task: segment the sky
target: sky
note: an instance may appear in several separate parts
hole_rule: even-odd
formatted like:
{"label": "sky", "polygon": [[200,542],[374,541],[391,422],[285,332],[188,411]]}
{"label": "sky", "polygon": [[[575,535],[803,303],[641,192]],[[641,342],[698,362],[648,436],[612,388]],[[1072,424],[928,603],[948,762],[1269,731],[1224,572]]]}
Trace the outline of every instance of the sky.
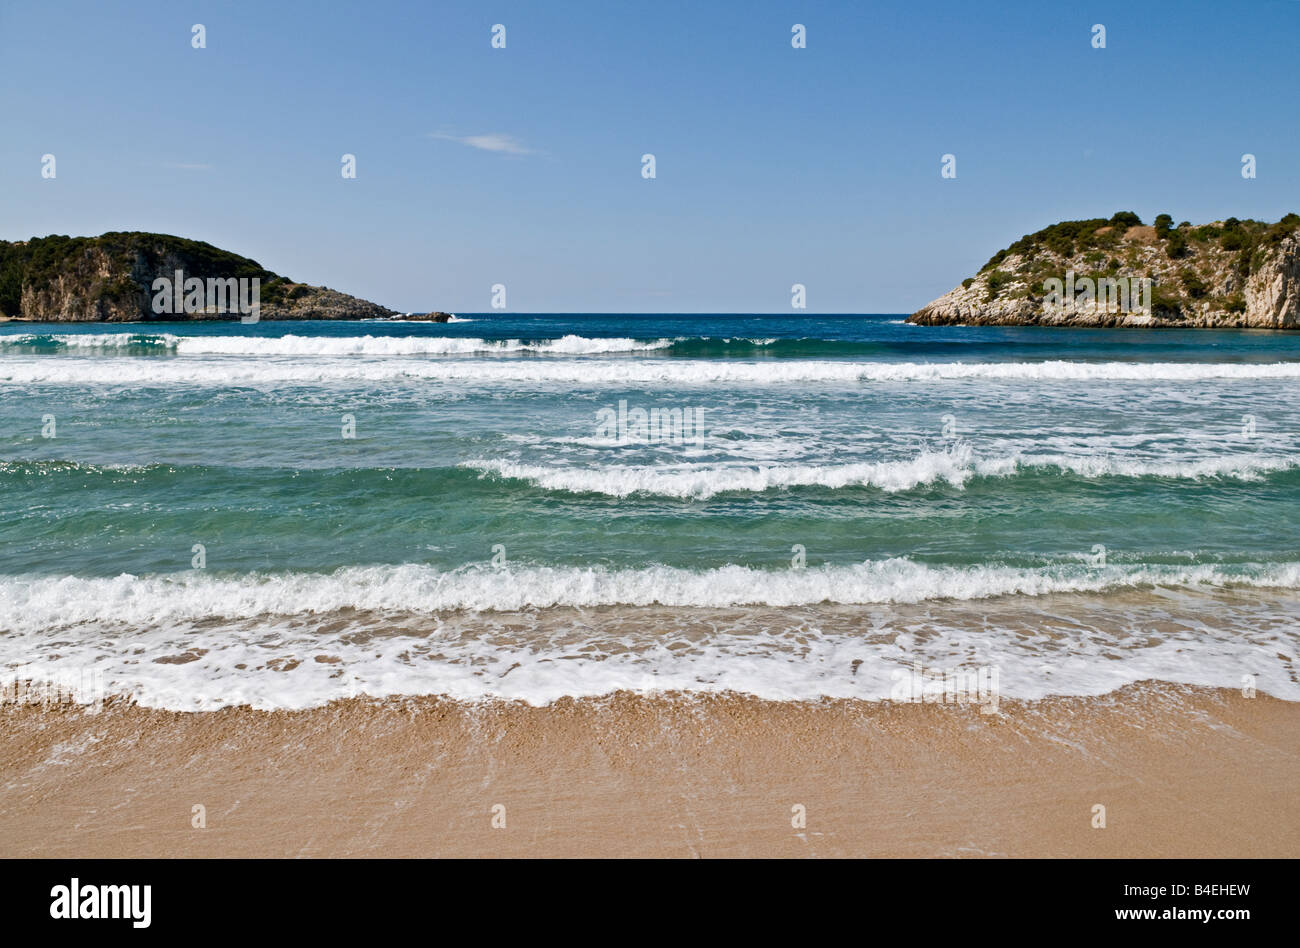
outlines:
{"label": "sky", "polygon": [[[974,273],[998,248],[1058,220],[1109,216],[1120,209],[1200,223],[1232,216],[1272,221],[1300,207],[1300,3],[1295,0],[941,3],[469,2],[0,1],[0,240],[142,229],[208,241],[298,281],[329,286],[404,311],[488,312],[493,284],[504,284],[509,312],[791,313],[791,285],[804,284],[808,313],[910,313]],[[1255,155],[1257,178],[1242,178],[1242,155]],[[806,27],[806,48],[791,46],[793,24]],[[941,177],[943,155],[955,156],[956,178]],[[343,155],[355,155],[356,178],[342,177]],[[1094,23],[1106,27],[1106,48],[1093,48]],[[642,155],[655,155],[655,178],[643,177]],[[55,155],[55,178],[41,177],[45,154]],[[494,25],[505,26],[505,48],[492,47]],[[206,47],[193,47],[193,25],[204,25]]]}

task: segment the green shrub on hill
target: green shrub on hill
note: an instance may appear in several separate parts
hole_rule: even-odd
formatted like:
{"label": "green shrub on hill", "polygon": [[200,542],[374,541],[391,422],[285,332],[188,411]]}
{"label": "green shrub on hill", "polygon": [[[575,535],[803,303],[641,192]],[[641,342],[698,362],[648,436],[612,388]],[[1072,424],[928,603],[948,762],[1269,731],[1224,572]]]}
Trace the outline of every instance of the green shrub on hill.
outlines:
{"label": "green shrub on hill", "polygon": [[1300,215],[1289,213],[1278,222],[1270,227],[1267,231],[1264,238],[1265,242],[1272,245],[1279,244],[1287,236],[1300,229]]}
{"label": "green shrub on hill", "polygon": [[1006,272],[1001,270],[996,270],[987,278],[987,298],[991,300],[997,296],[1006,285],[1012,281],[1012,276]]}
{"label": "green shrub on hill", "polygon": [[89,282],[92,293],[90,300],[133,304],[144,289],[131,277],[140,262],[148,272],[159,272],[169,258],[182,261],[186,276],[260,279],[264,287],[281,278],[251,259],[223,250],[205,242],[163,234],[132,232],[110,232],[97,237],[75,237],[52,235],[23,242],[0,242],[0,313],[9,316],[19,316],[24,287],[35,292],[47,290],[59,277],[80,271],[98,250],[109,258],[111,276],[106,280]]}

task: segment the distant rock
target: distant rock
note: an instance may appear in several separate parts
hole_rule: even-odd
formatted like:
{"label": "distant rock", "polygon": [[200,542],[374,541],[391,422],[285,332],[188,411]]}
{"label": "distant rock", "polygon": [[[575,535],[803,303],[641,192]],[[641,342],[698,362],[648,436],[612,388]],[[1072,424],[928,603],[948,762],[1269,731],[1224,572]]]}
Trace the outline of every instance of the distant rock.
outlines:
{"label": "distant rock", "polygon": [[161,277],[173,282],[176,272],[209,283],[246,280],[258,279],[259,317],[264,320],[320,320],[387,318],[397,315],[393,310],[334,290],[295,282],[262,267],[257,262],[206,243],[164,234],[136,232],[110,232],[97,237],[52,236],[19,242],[0,241],[0,318],[55,322],[235,320],[242,314],[230,306],[210,305],[193,312],[156,312],[154,281]]}
{"label": "distant rock", "polygon": [[406,314],[399,318],[409,321],[425,321],[443,323],[449,322],[452,318],[452,314],[440,311],[421,314]]}
{"label": "distant rock", "polygon": [[[1143,226],[1135,214],[1122,211],[1110,219],[1060,222],[1023,238],[996,254],[977,274],[908,317],[910,323],[928,325],[1033,325],[1048,326],[1300,329],[1300,215],[1288,214],[1275,224],[1231,218],[1197,227],[1185,222],[1175,228],[1169,215],[1160,215],[1153,226]],[[1150,311],[1139,311],[1132,299],[1141,280],[1150,280],[1144,295]],[[1116,283],[1131,291],[1128,307],[1117,301]]]}

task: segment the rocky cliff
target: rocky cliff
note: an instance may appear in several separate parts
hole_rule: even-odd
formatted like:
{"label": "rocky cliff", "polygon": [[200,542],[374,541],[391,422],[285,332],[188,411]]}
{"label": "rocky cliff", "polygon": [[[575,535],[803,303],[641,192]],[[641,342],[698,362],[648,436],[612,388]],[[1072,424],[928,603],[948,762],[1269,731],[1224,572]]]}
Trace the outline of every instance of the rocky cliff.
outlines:
{"label": "rocky cliff", "polygon": [[1300,215],[1288,214],[1275,224],[1231,218],[1197,227],[1186,221],[1175,227],[1169,215],[1161,215],[1148,227],[1132,212],[1119,212],[1111,218],[1063,222],[1026,236],[993,256],[976,275],[913,314],[908,322],[931,325],[952,324],[1300,329]]}
{"label": "rocky cliff", "polygon": [[186,312],[182,305],[160,313],[154,283],[157,278],[174,279],[176,273],[203,281],[259,280],[260,319],[342,319],[381,318],[395,315],[392,310],[331,289],[298,283],[261,267],[257,262],[202,242],[161,234],[115,231],[94,238],[53,236],[20,242],[0,242],[0,317],[39,321],[121,321],[215,319],[238,319],[240,314],[231,307],[207,303],[197,311]]}

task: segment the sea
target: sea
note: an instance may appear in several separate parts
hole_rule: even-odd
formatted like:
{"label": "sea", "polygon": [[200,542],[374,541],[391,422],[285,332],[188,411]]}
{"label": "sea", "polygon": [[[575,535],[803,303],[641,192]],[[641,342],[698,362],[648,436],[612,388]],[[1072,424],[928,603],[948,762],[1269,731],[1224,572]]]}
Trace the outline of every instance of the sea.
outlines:
{"label": "sea", "polygon": [[544,704],[630,692],[676,694],[734,692],[774,700],[962,700],[961,681],[978,681],[1008,700],[1107,695],[1121,688],[1173,682],[1300,701],[1300,333],[1245,331],[910,326],[903,316],[535,314],[461,313],[451,322],[371,321],[0,324],[0,682],[58,682],[83,702],[110,694],[171,710],[316,708],[342,698],[422,696]]}

